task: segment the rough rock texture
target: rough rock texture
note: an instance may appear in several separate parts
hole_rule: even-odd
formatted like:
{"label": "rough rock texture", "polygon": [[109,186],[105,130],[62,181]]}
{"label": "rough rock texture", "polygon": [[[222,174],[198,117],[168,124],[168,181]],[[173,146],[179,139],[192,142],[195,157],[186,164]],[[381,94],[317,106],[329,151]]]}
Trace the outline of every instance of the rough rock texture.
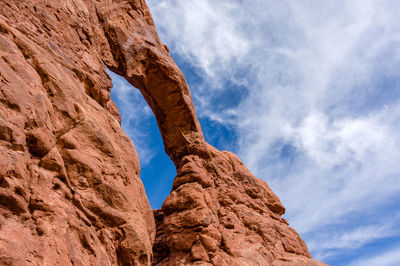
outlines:
{"label": "rough rock texture", "polygon": [[250,172],[234,154],[224,151],[219,151],[206,144],[202,144],[181,159],[171,193],[164,202],[161,210],[155,210],[155,216],[157,227],[157,234],[154,249],[154,258],[153,263],[157,265],[272,265],[325,265],[312,259],[305,244],[299,236],[281,216],[285,211],[284,207],[265,182],[253,176]]}
{"label": "rough rock texture", "polygon": [[[306,245],[281,216],[285,211],[279,200],[264,182],[254,177],[234,154],[217,150],[205,142],[193,105],[189,89],[183,75],[170,56],[168,49],[159,39],[150,13],[144,0],[7,0],[0,3],[0,265],[296,265],[317,265],[322,264],[311,259]],[[176,165],[178,174],[174,182],[173,190],[159,211],[152,212],[139,177],[140,165],[133,144],[120,128],[118,111],[109,95],[111,84],[105,66],[124,77],[141,91],[156,117],[164,142],[166,151]]]}
{"label": "rough rock texture", "polygon": [[[145,52],[146,47],[153,47],[151,42],[159,42],[151,21],[151,16],[143,2],[114,1],[16,1],[0,1],[0,223],[0,265],[151,265],[152,245],[155,234],[155,225],[152,211],[139,176],[140,168],[138,157],[131,141],[120,128],[118,112],[108,93],[112,84],[106,72],[105,64],[122,71],[128,64],[120,58],[119,47],[133,42],[137,50],[144,48],[136,59],[150,61]],[[123,35],[120,30],[130,35]]]}

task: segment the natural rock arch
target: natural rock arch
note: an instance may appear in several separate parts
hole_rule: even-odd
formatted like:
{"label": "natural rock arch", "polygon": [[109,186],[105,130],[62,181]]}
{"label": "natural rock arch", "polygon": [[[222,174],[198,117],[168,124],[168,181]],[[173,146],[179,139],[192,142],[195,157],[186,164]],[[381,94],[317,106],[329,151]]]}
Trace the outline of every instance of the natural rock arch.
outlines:
{"label": "natural rock arch", "polygon": [[[193,105],[189,89],[183,75],[169,54],[168,48],[159,40],[151,15],[144,0],[114,0],[20,1],[0,1],[0,69],[1,73],[0,116],[0,205],[0,263],[21,265],[36,264],[43,265],[70,264],[93,265],[148,265],[152,264],[171,265],[289,265],[295,263],[315,265],[303,241],[281,216],[284,212],[283,206],[265,182],[254,177],[234,154],[217,150],[205,142]],[[119,126],[120,117],[114,103],[110,99],[111,82],[106,72],[105,66],[126,79],[141,91],[156,117],[166,151],[173,161],[178,172],[171,194],[165,201],[161,210],[156,211],[157,233],[153,256],[152,251],[156,229],[152,212],[139,177],[140,166],[134,146]]]}

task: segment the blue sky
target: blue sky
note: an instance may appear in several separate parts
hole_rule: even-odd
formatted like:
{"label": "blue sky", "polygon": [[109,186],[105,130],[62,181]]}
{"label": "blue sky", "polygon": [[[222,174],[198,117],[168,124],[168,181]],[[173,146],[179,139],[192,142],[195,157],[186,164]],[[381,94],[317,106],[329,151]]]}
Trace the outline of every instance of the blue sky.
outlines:
{"label": "blue sky", "polygon": [[[285,216],[307,243],[314,257],[332,265],[400,265],[400,117],[400,2],[395,0],[369,1],[355,0],[339,1],[201,0],[147,0],[162,41],[168,45],[173,57],[184,73],[191,89],[196,109],[207,141],[218,148],[235,152],[256,176],[268,182],[287,209]],[[112,97],[120,109],[123,128],[133,140],[141,160],[142,170],[141,176],[153,208],[159,208],[170,191],[175,172],[173,165],[164,153],[161,139],[154,118],[139,92],[111,73],[113,80]]]}

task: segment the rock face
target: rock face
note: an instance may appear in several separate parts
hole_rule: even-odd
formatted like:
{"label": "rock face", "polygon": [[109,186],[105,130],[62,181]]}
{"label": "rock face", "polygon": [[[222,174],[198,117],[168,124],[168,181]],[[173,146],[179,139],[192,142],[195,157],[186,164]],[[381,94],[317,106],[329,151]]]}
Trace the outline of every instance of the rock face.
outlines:
{"label": "rock face", "polygon": [[157,227],[157,234],[154,249],[154,264],[159,265],[290,265],[324,265],[312,259],[305,244],[299,236],[281,216],[285,211],[284,207],[265,182],[253,176],[250,172],[234,154],[224,151],[219,151],[206,144],[194,146],[198,149],[182,157],[171,193],[164,202],[161,210],[155,210],[155,216]]}
{"label": "rock face", "polygon": [[[283,206],[265,182],[254,177],[234,154],[217,150],[205,142],[194,108],[189,89],[183,75],[170,56],[168,49],[159,39],[150,13],[144,0],[7,0],[0,3],[0,265],[317,265],[322,264],[312,260],[305,244],[281,216],[284,212]],[[110,98],[111,81],[106,72],[105,66],[124,77],[141,91],[156,117],[163,139],[166,151],[176,165],[178,174],[175,179],[172,192],[159,211],[152,212],[139,176],[140,166],[133,144],[121,129],[118,110]]]}

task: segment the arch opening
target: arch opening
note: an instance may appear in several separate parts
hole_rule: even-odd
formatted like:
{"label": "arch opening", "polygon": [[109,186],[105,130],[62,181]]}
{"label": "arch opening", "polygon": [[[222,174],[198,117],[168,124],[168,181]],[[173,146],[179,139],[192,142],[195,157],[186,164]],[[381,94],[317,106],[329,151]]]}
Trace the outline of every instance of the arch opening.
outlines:
{"label": "arch opening", "polygon": [[154,115],[139,90],[133,86],[122,77],[115,73],[107,69],[107,73],[111,77],[113,86],[111,90],[111,98],[118,107],[121,118],[121,126],[123,130],[131,139],[135,147],[139,157],[141,168],[140,177],[144,185],[148,199],[153,209],[159,209],[171,190],[176,171],[174,164],[164,150],[164,145]]}

